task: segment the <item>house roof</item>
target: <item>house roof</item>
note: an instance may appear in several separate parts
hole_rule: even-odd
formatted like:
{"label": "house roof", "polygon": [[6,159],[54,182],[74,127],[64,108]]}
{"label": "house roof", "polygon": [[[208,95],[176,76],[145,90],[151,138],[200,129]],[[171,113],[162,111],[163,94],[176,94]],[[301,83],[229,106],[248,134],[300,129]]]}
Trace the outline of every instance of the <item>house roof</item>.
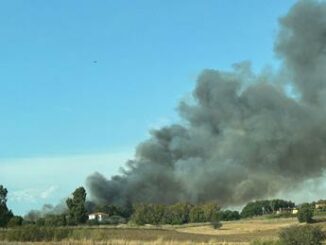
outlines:
{"label": "house roof", "polygon": [[107,213],[101,212],[96,212],[88,214],[89,215],[109,215]]}

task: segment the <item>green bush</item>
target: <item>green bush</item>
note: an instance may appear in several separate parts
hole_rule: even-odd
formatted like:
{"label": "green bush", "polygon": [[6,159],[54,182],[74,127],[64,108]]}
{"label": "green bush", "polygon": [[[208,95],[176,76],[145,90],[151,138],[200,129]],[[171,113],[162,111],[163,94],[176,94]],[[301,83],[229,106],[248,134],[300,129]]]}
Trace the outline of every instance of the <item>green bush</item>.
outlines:
{"label": "green bush", "polygon": [[298,211],[297,217],[299,222],[302,223],[312,223],[313,221],[312,216],[313,218],[313,209],[311,205],[307,203],[305,205],[304,203]]}
{"label": "green bush", "polygon": [[133,208],[131,204],[127,204],[124,206],[118,206],[110,204],[102,206],[97,206],[95,210],[92,211],[95,211],[102,212],[106,213],[110,215],[124,217],[122,218],[129,219],[132,214],[133,210]]}
{"label": "green bush", "polygon": [[63,229],[51,227],[41,227],[33,225],[29,225],[31,226],[25,226],[13,229],[10,229],[6,231],[4,235],[4,239],[10,241],[19,241],[23,242],[28,241],[34,242],[39,241],[44,241],[61,240],[69,237],[70,233],[70,229]]}
{"label": "green bush", "polygon": [[37,226],[45,226],[45,218],[38,218],[35,223]]}
{"label": "green bush", "polygon": [[200,205],[201,208],[204,212],[205,217],[205,221],[203,222],[212,222],[217,220],[219,221],[220,219],[219,214],[220,208],[216,201],[215,203],[214,201],[210,202],[204,203]]}
{"label": "green bush", "polygon": [[247,203],[245,207],[242,209],[241,213],[241,217],[245,218],[263,215],[267,214],[271,214],[275,212],[281,208],[292,208],[296,205],[293,202],[279,199],[276,199],[272,200],[260,200],[252,202]]}
{"label": "green bush", "polygon": [[207,221],[204,210],[200,206],[196,206],[192,208],[189,214],[191,224],[192,223],[196,223],[207,222]]}
{"label": "green bush", "polygon": [[222,221],[226,221],[239,220],[241,217],[238,211],[224,210],[219,212],[220,218]]}
{"label": "green bush", "polygon": [[23,222],[23,218],[20,216],[13,216],[9,221],[7,225],[9,227],[14,227],[21,226]]}
{"label": "green bush", "polygon": [[89,220],[85,223],[90,226],[99,225],[100,224],[98,220],[96,219],[91,219],[93,220]]}
{"label": "green bush", "polygon": [[319,226],[307,225],[299,226],[295,225],[297,226],[292,226],[288,228],[283,229],[280,233],[279,236],[281,244],[288,245],[319,245],[323,243],[321,243],[325,238],[325,234],[324,234]]}
{"label": "green bush", "polygon": [[189,214],[192,207],[192,205],[188,203],[181,203],[181,202],[173,205],[167,206],[164,213],[162,220],[162,223],[165,224],[179,225],[184,224],[189,222]]}
{"label": "green bush", "polygon": [[212,225],[214,229],[218,229],[218,228],[222,227],[222,223],[220,221],[220,216],[219,212],[215,212],[210,218],[211,225]]}
{"label": "green bush", "polygon": [[49,215],[45,216],[44,221],[44,225],[47,226],[63,226],[67,225],[66,217],[63,213],[62,215]]}
{"label": "green bush", "polygon": [[[134,206],[134,212],[132,216],[132,221],[138,225],[151,224],[157,225],[158,224],[168,224],[177,225],[187,223],[189,222],[189,213],[192,205],[185,203],[177,203],[172,205],[167,206],[159,204],[138,204]],[[205,216],[204,210],[202,210],[202,214]]]}
{"label": "green bush", "polygon": [[122,217],[118,215],[115,215],[111,216],[107,218],[102,222],[99,223],[111,225],[125,224],[127,222],[126,218]]}
{"label": "green bush", "polygon": [[241,217],[244,218],[259,216],[265,214],[269,214],[273,211],[270,205],[270,201],[266,200],[262,200],[260,201],[250,202],[246,204],[246,206],[242,209],[241,213]]}
{"label": "green bush", "polygon": [[134,212],[132,218],[133,222],[134,222],[139,225],[150,224],[156,224],[154,225],[160,224],[163,218],[163,216],[165,212],[166,207],[164,205],[158,204],[136,204],[134,208]]}
{"label": "green bush", "polygon": [[217,220],[216,221],[212,221],[211,224],[212,225],[214,229],[218,229],[222,227],[222,223]]}

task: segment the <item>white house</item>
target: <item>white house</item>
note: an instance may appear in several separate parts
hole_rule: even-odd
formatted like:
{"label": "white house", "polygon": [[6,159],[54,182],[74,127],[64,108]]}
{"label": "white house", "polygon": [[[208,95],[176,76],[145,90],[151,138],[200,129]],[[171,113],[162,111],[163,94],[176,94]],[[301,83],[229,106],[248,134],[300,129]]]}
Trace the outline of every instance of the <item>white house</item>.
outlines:
{"label": "white house", "polygon": [[315,209],[324,209],[326,206],[326,202],[323,200],[318,201],[315,205]]}
{"label": "white house", "polygon": [[298,209],[296,208],[278,208],[280,209],[276,211],[276,214],[282,214],[289,213],[296,214],[298,213]]}
{"label": "white house", "polygon": [[292,210],[292,214],[297,214],[298,212],[298,208],[293,208]]}
{"label": "white house", "polygon": [[109,217],[109,215],[105,213],[101,212],[94,212],[96,213],[92,213],[88,215],[88,219],[91,220],[96,220],[100,222],[104,220],[105,218]]}

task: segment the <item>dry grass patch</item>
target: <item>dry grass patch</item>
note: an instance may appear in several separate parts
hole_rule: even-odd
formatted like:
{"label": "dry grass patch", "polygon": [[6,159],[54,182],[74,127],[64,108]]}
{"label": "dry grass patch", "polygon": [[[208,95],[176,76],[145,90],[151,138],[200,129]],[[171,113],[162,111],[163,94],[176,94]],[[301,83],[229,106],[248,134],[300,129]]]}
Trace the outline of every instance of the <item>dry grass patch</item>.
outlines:
{"label": "dry grass patch", "polygon": [[214,229],[209,225],[193,227],[180,228],[176,229],[178,232],[182,232],[192,234],[199,234],[212,235],[216,236],[216,239],[220,241],[237,242],[248,242],[257,239],[276,239],[280,230],[281,229],[298,223],[296,219],[290,218],[285,219],[274,219],[270,220],[262,219],[250,219],[246,220],[236,221],[223,222],[223,226],[219,229]]}
{"label": "dry grass patch", "polygon": [[158,239],[154,241],[146,241],[138,240],[140,241],[120,240],[97,241],[88,240],[78,241],[73,240],[69,240],[58,242],[4,242],[0,242],[0,244],[5,245],[246,245],[249,243],[232,243],[220,242],[213,240],[207,242],[185,241],[172,241],[174,240],[167,241],[162,239]]}

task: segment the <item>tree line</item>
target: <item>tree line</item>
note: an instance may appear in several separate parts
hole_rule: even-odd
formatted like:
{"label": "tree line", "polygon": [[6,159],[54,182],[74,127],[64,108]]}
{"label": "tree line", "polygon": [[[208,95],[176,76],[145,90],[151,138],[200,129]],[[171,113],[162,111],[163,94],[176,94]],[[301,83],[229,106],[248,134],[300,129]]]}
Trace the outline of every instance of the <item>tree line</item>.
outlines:
{"label": "tree line", "polygon": [[[0,227],[8,227],[19,226],[23,224],[32,224],[40,226],[70,226],[82,224],[88,224],[90,225],[99,224],[98,220],[88,220],[88,214],[92,212],[101,212],[109,214],[109,219],[103,221],[109,224],[114,224],[132,222],[139,225],[150,224],[156,225],[163,224],[179,225],[189,223],[211,222],[216,228],[219,224],[219,221],[226,221],[235,220],[274,213],[278,210],[284,208],[294,208],[296,203],[279,199],[254,201],[246,204],[240,212],[232,210],[222,210],[217,202],[210,202],[194,204],[183,202],[167,205],[163,204],[145,203],[134,204],[130,203],[123,207],[110,204],[108,205],[100,205],[86,200],[87,193],[84,187],[78,187],[65,202],[67,209],[63,212],[59,214],[54,214],[36,215],[34,218],[28,217],[15,216],[11,210],[6,206],[8,190],[0,184]],[[302,205],[297,216],[300,222],[311,222],[313,214],[313,204]]]}
{"label": "tree line", "polygon": [[271,214],[283,208],[293,208],[295,207],[295,203],[291,201],[289,201],[278,199],[275,199],[271,200],[260,200],[252,202],[247,203],[244,207],[241,212],[241,217],[244,218],[259,216],[267,214]]}

